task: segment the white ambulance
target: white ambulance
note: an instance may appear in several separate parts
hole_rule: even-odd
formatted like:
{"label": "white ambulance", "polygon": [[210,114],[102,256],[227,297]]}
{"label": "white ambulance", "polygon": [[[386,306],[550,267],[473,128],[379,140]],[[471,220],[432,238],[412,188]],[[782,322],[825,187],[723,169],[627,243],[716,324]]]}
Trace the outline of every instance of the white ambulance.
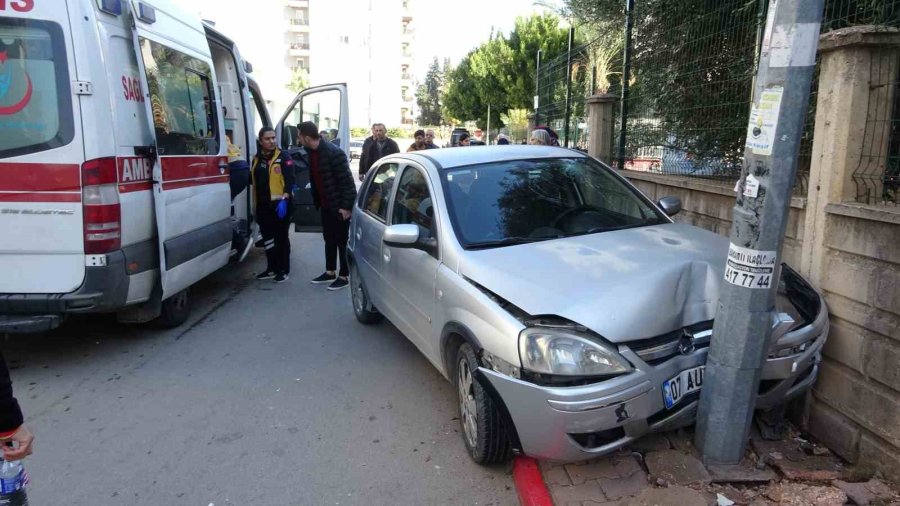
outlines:
{"label": "white ambulance", "polygon": [[[56,327],[71,313],[116,312],[122,322],[156,321],[165,326],[177,326],[189,316],[188,287],[234,260],[242,260],[255,237],[246,173],[231,172],[227,135],[248,162],[256,152],[256,129],[271,124],[264,101],[234,43],[200,19],[165,0],[0,0],[0,334],[43,331]],[[346,85],[332,85],[301,91],[277,127],[287,147],[291,147],[296,124],[307,119],[320,122],[347,151],[349,136]],[[309,224],[311,208],[303,176],[297,194],[300,221]]]}

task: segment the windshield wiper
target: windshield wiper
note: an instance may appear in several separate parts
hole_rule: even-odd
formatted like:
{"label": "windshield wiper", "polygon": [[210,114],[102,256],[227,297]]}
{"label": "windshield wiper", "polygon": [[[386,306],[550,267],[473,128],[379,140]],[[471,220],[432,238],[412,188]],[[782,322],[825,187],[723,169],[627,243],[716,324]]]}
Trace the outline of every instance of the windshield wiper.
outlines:
{"label": "windshield wiper", "polygon": [[583,235],[596,233],[613,231],[640,227],[645,226],[649,226],[661,224],[663,223],[657,219],[655,220],[647,220],[642,222],[611,227],[596,227],[575,235]]}
{"label": "windshield wiper", "polygon": [[530,243],[556,238],[554,237],[541,237],[537,238],[521,237],[508,237],[498,240],[477,242],[467,246],[467,249],[476,249],[496,247]]}

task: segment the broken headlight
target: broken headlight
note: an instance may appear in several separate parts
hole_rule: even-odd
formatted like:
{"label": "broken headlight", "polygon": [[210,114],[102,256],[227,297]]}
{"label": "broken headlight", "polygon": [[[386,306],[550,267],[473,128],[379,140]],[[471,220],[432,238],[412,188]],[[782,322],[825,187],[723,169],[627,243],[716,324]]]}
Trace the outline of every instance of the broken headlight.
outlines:
{"label": "broken headlight", "polygon": [[633,368],[617,351],[610,346],[599,342],[586,335],[562,328],[542,327],[529,327],[521,332],[519,338],[519,352],[523,370],[542,375],[572,377],[581,377],[614,376],[630,372]]}

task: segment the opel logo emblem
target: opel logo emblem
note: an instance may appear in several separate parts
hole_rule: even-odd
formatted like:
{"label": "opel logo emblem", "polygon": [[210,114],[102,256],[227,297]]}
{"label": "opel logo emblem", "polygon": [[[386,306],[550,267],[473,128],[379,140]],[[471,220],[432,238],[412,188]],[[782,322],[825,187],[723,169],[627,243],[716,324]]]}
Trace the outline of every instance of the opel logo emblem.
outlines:
{"label": "opel logo emblem", "polygon": [[683,355],[687,355],[695,351],[695,347],[693,341],[693,336],[685,330],[678,347],[678,351]]}

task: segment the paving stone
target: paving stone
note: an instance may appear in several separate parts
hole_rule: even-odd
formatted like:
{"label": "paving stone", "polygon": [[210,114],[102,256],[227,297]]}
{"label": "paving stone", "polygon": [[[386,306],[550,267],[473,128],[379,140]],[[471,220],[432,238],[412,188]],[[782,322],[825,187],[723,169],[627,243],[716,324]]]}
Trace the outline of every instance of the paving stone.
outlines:
{"label": "paving stone", "polygon": [[655,478],[660,478],[672,484],[678,485],[705,484],[710,482],[710,476],[703,464],[696,457],[674,450],[648,453],[645,457],[645,463],[650,474]]}
{"label": "paving stone", "polygon": [[753,446],[756,453],[764,458],[770,465],[778,470],[788,480],[826,482],[840,478],[844,469],[841,461],[832,455],[807,455],[801,448],[801,444],[794,440],[774,441],[765,441],[754,439]]}
{"label": "paving stone", "polygon": [[695,453],[696,448],[693,444],[693,432],[685,429],[680,429],[677,431],[666,433],[666,435],[673,448],[682,452],[691,454]]}
{"label": "paving stone", "polygon": [[650,488],[646,489],[637,496],[625,503],[628,506],[708,506],[710,503],[710,499],[700,492],[689,488],[683,487],[676,486],[667,488]]}
{"label": "paving stone", "polygon": [[585,501],[606,502],[605,498],[599,484],[594,482],[577,485],[567,486],[564,487],[560,486],[550,488],[551,494],[556,505],[564,505],[569,503],[580,504]]}
{"label": "paving stone", "polygon": [[605,496],[609,499],[618,499],[629,496],[635,495],[650,487],[646,474],[643,470],[626,477],[611,479],[603,478],[598,481]]}
{"label": "paving stone", "polygon": [[797,483],[783,483],[785,482],[771,486],[766,493],[767,497],[780,505],[787,506],[806,506],[810,505],[823,506],[841,506],[845,504],[848,498],[846,494],[838,488],[829,486],[823,486],[809,485]]}
{"label": "paving stone", "polygon": [[612,456],[584,463],[567,465],[565,468],[573,484],[579,485],[591,480],[595,480],[601,478],[615,478],[619,477],[619,473],[616,468],[616,463]]}
{"label": "paving stone", "polygon": [[898,497],[891,488],[876,478],[863,483],[850,483],[838,480],[832,483],[842,490],[854,504],[861,506],[867,506],[874,503],[881,504],[886,504],[893,500],[898,500]]}
{"label": "paving stone", "polygon": [[551,467],[543,471],[544,480],[548,485],[567,486],[573,485],[564,467]]}
{"label": "paving stone", "polygon": [[759,469],[752,465],[748,460],[739,465],[714,465],[706,466],[713,483],[754,483],[774,481],[778,479],[778,475],[769,468]]}
{"label": "paving stone", "polygon": [[661,451],[671,449],[671,445],[666,435],[655,433],[653,434],[648,434],[629,444],[629,448],[642,454],[654,451]]}

